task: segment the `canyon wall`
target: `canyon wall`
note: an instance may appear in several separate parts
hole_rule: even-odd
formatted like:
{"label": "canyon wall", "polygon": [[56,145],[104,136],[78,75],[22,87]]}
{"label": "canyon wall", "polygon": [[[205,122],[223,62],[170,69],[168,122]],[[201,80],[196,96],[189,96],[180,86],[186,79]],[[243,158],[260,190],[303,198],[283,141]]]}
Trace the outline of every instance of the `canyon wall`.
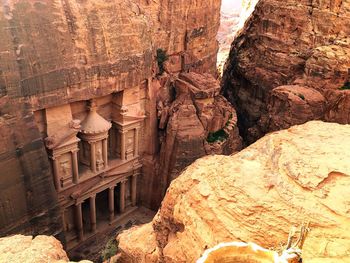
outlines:
{"label": "canyon wall", "polygon": [[260,0],[252,14],[246,22],[244,27],[233,42],[223,79],[224,91],[225,96],[234,104],[237,109],[242,133],[248,142],[253,142],[267,132],[288,127],[295,124],[300,124],[313,119],[319,119],[344,123],[349,123],[349,108],[343,106],[348,105],[349,91],[341,87],[346,87],[349,80],[350,59],[349,40],[349,21],[350,3],[346,1],[301,1],[289,0],[285,1],[265,0]]}
{"label": "canyon wall", "polygon": [[[160,84],[155,77],[158,72],[156,57],[156,49],[164,49],[169,56],[169,72],[191,71],[215,73],[217,45],[215,38],[219,24],[219,12],[221,1],[209,0],[158,1],[140,0],[94,1],[62,0],[47,1],[31,0],[11,0],[3,3],[0,8],[0,99],[1,111],[0,122],[1,138],[0,169],[2,173],[0,181],[0,235],[6,235],[11,233],[42,234],[51,234],[59,236],[62,230],[61,213],[57,203],[57,196],[54,188],[52,170],[43,141],[45,135],[45,110],[57,106],[106,96],[118,92],[129,90],[136,90],[139,106],[138,110],[146,116],[142,133],[140,153],[146,158],[153,160],[159,151],[155,95]],[[138,197],[146,204],[150,204],[152,197],[146,194],[158,190],[158,182],[152,169],[149,173],[145,172],[140,181],[143,193]]]}
{"label": "canyon wall", "polygon": [[[350,249],[349,200],[350,172],[349,153],[350,141],[350,125],[343,125],[318,121],[313,121],[305,124],[269,134],[235,155],[229,156],[207,156],[198,160],[188,167],[170,186],[159,210],[152,223],[132,228],[122,233],[118,238],[123,262],[195,262],[207,248],[211,248],[222,242],[252,242],[264,247],[278,251],[286,245],[291,227],[299,228],[303,223],[309,222],[310,230],[304,244],[302,254],[303,262],[321,263],[326,262],[349,262]],[[298,235],[297,230],[293,243]]]}

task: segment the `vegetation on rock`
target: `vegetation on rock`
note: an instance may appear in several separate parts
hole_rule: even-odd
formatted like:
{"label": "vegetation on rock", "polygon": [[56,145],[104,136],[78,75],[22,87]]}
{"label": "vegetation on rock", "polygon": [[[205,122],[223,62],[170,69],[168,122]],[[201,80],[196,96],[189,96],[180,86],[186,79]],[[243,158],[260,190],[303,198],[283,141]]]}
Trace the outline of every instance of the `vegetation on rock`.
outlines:
{"label": "vegetation on rock", "polygon": [[223,141],[227,139],[228,137],[227,133],[222,129],[220,130],[219,130],[213,133],[211,132],[210,131],[207,138],[207,142],[212,143],[218,141]]}
{"label": "vegetation on rock", "polygon": [[349,81],[347,82],[343,85],[343,86],[338,89],[342,90],[350,90],[350,81]]}
{"label": "vegetation on rock", "polygon": [[118,244],[115,238],[111,238],[107,243],[104,249],[101,253],[101,257],[103,261],[105,261],[116,255],[118,250]]}
{"label": "vegetation on rock", "polygon": [[[223,141],[227,139],[228,138],[228,134],[226,133],[224,129],[221,129],[215,132],[209,132],[207,139],[208,144],[209,143],[213,143],[219,141]],[[225,125],[225,128],[228,127],[228,126],[230,122],[233,117],[232,113]]]}
{"label": "vegetation on rock", "polygon": [[305,100],[305,96],[303,94],[299,93],[298,95],[300,99],[301,98],[303,100]]}

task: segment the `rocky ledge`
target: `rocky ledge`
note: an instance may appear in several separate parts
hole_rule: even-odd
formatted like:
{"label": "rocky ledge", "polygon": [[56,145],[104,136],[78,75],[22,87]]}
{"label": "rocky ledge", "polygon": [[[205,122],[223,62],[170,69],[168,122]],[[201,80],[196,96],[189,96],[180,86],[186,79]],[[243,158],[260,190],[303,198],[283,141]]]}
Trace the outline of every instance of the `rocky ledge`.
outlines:
{"label": "rocky ledge", "polygon": [[[51,236],[38,235],[34,238],[31,236],[17,235],[12,236],[0,238],[0,262],[23,263],[65,263],[70,262],[65,251],[63,250],[63,246],[58,240]],[[93,263],[90,261],[84,260],[78,263]]]}
{"label": "rocky ledge", "polygon": [[170,186],[161,207],[152,223],[131,229],[123,233],[118,237],[120,249],[122,253],[121,262],[195,262],[205,250],[223,242],[253,242],[263,247],[276,249],[287,240],[291,226],[297,226],[309,221],[311,230],[303,246],[303,260],[313,263],[332,262],[350,262],[350,219],[349,212],[350,162],[350,126],[315,121],[281,131],[269,134],[242,151],[232,156],[208,156],[198,160],[186,169]]}

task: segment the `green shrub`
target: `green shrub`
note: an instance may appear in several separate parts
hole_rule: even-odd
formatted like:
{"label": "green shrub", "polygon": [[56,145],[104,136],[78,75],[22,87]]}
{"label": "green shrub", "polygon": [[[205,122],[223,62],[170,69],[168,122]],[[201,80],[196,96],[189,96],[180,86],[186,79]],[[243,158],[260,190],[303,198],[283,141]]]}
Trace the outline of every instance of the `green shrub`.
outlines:
{"label": "green shrub", "polygon": [[168,60],[168,56],[165,51],[161,49],[157,49],[157,61],[159,69],[159,75],[162,75],[164,71],[164,62]]}
{"label": "green shrub", "polygon": [[107,243],[104,249],[101,253],[102,260],[105,261],[116,255],[118,250],[118,245],[116,240],[114,239],[116,238],[111,238]]}
{"label": "green shrub", "polygon": [[305,96],[304,95],[299,93],[298,96],[303,100],[305,100]]}
{"label": "green shrub", "polygon": [[212,143],[218,141],[223,141],[227,139],[228,137],[228,136],[224,130],[222,129],[220,130],[219,130],[213,133],[209,132],[207,139],[207,140],[208,143]]}
{"label": "green shrub", "polygon": [[342,90],[350,90],[350,81],[349,81],[347,82],[343,85],[343,86],[338,89]]}
{"label": "green shrub", "polygon": [[[228,134],[222,129],[221,129],[217,131],[212,133],[213,132],[209,132],[207,139],[206,139],[208,143],[213,143],[217,141],[223,141],[227,139],[228,138]],[[229,124],[233,117],[233,116],[231,113],[227,122],[226,121],[225,127],[228,127]]]}

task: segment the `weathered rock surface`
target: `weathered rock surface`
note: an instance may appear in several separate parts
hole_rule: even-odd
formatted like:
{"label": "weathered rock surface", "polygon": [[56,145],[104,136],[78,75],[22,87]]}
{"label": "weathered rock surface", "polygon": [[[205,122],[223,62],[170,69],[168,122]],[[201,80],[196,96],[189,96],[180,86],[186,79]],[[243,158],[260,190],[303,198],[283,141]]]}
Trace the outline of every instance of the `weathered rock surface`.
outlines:
{"label": "weathered rock surface", "polygon": [[[41,134],[36,124],[34,112],[57,106],[79,101],[102,97],[120,91],[139,86],[144,94],[144,110],[150,117],[146,122],[140,151],[146,158],[153,160],[157,146],[152,139],[158,136],[153,127],[157,119],[155,106],[151,100],[154,88],[152,79],[157,72],[155,53],[158,48],[165,50],[170,57],[175,71],[180,70],[215,73],[217,45],[215,38],[219,24],[219,12],[221,1],[211,0],[170,1],[126,0],[107,1],[101,0],[96,1],[56,0],[50,1],[28,0],[12,0],[2,3],[0,10],[0,132],[0,170],[2,175],[0,181],[0,235],[7,235],[12,233],[39,234],[53,234],[58,237],[62,231],[61,215],[57,203],[57,198],[52,179],[52,171],[42,138],[48,134]],[[148,188],[143,188],[144,203],[148,204],[149,192],[156,192],[159,186],[150,173],[141,179]]]}
{"label": "weathered rock surface", "polygon": [[269,126],[268,118],[272,115],[272,122],[277,118],[281,120],[286,119],[286,123],[279,123],[280,127],[288,127],[294,124],[299,124],[301,120],[291,121],[288,111],[290,107],[294,108],[293,114],[301,115],[303,121],[318,119],[333,121],[344,119],[344,115],[348,116],[350,108],[344,108],[342,113],[333,111],[332,115],[325,115],[327,110],[320,114],[311,114],[305,115],[305,107],[299,107],[300,103],[292,98],[286,100],[286,106],[278,116],[274,116],[279,109],[274,107],[275,100],[269,97],[276,96],[275,87],[290,85],[289,89],[302,86],[306,89],[310,88],[318,90],[325,98],[325,103],[331,107],[339,107],[331,102],[327,95],[327,90],[336,90],[343,86],[349,77],[350,61],[349,30],[350,16],[350,3],[346,1],[330,1],[326,2],[318,1],[303,1],[289,0],[285,1],[261,0],[241,31],[233,42],[223,79],[225,95],[236,107],[244,137],[248,142],[252,142],[267,132],[274,130],[275,126]]}
{"label": "weathered rock surface", "polygon": [[[159,128],[164,130],[164,134],[161,140],[161,146],[159,163],[160,178],[163,192],[164,194],[171,181],[177,177],[183,169],[197,159],[208,154],[230,154],[241,149],[242,145],[238,130],[236,113],[234,109],[230,104],[223,96],[219,95],[220,86],[218,81],[208,74],[186,73],[182,73],[177,77],[168,81],[168,85],[160,91],[158,104]],[[219,139],[208,140],[209,134],[221,131],[225,134],[225,138]],[[171,99],[171,94],[175,94],[175,98]]]}
{"label": "weathered rock surface", "polygon": [[[0,238],[0,262],[7,263],[61,263],[68,262],[69,260],[66,253],[63,249],[62,244],[58,240],[51,236],[47,236],[39,235],[34,238],[31,236],[15,235],[15,236]],[[84,260],[79,263],[91,263],[91,261]]]}
{"label": "weathered rock surface", "polygon": [[350,109],[350,90],[341,90],[343,91],[335,90],[330,90],[326,92],[326,96],[328,99],[328,104],[327,111],[325,116],[325,120],[327,121],[340,123],[345,124],[350,123],[350,112],[347,110]]}
{"label": "weathered rock surface", "polygon": [[272,90],[269,103],[268,102],[269,122],[267,131],[274,130],[278,130],[288,128],[291,126],[304,123],[312,119],[320,119],[324,116],[326,109],[326,104],[324,96],[321,93],[314,89],[295,85],[291,85],[287,86],[280,86]]}
{"label": "weathered rock surface", "polygon": [[[266,248],[279,248],[281,243],[286,242],[290,227],[309,221],[311,230],[303,246],[303,258],[305,262],[350,262],[350,220],[349,213],[350,197],[348,189],[350,185],[350,126],[316,121],[267,135],[242,151],[232,156],[209,156],[198,160],[184,171],[182,175],[172,182],[160,209],[151,225],[146,225],[126,231],[119,236],[120,246],[124,256],[131,256],[137,250],[137,262],[195,262],[205,250],[223,242],[241,241],[255,243]],[[146,257],[152,257],[152,261],[146,261]]]}

